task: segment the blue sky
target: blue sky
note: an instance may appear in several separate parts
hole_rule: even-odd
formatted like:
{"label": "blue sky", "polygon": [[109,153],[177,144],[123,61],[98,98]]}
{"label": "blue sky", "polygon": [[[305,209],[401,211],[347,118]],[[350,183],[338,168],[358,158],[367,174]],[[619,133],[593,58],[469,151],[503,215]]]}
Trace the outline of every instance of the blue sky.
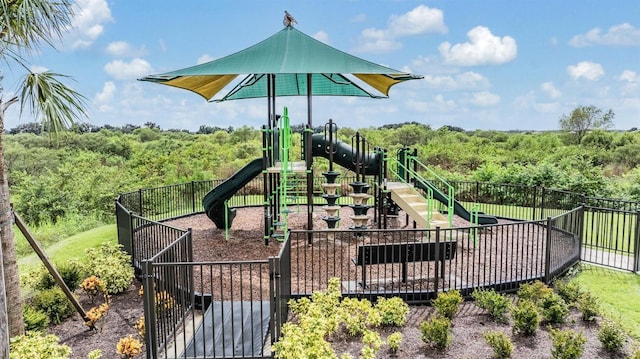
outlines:
{"label": "blue sky", "polygon": [[[377,63],[424,76],[424,80],[412,81],[392,87],[389,99],[318,97],[313,99],[313,125],[323,125],[330,117],[341,127],[359,128],[412,121],[428,124],[434,128],[449,125],[466,129],[523,130],[557,130],[560,117],[579,105],[591,105],[615,112],[614,129],[626,130],[640,126],[640,1],[534,0],[441,1],[385,0],[294,0],[244,1],[76,0],[75,24],[55,50],[44,47],[30,59],[34,70],[48,69],[75,78],[70,85],[89,99],[90,123],[112,125],[156,123],[163,129],[184,129],[195,131],[202,125],[226,127],[259,126],[266,124],[267,102],[263,99],[209,103],[191,92],[139,81],[139,77],[175,70],[222,57],[250,46],[282,30],[283,10],[287,10],[298,20],[297,29],[336,48]],[[277,100],[277,108],[288,107],[292,123],[306,123],[306,98],[283,98]],[[5,97],[14,90],[21,74],[19,67],[3,65]],[[25,115],[20,119],[15,105],[4,122],[7,129],[34,120]]]}

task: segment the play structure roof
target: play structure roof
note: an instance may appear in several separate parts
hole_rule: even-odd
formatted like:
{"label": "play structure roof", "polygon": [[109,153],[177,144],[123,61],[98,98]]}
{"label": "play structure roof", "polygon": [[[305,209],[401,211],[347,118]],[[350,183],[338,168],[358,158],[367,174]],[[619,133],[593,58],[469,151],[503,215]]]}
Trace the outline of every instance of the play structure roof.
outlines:
{"label": "play structure roof", "polygon": [[[150,75],[141,79],[192,91],[211,101],[221,101],[248,98],[268,97],[267,84],[267,74],[275,74],[275,96],[317,95],[322,96],[357,96],[379,98],[388,98],[390,88],[397,83],[422,77],[376,64],[333,48],[305,34],[291,26],[287,26],[272,36],[250,47],[222,58],[198,65],[157,75]],[[214,99],[216,95],[239,75],[247,76],[222,97]],[[367,90],[346,76],[351,75],[372,88]],[[311,94],[309,94],[307,82],[310,76],[311,83]]]}

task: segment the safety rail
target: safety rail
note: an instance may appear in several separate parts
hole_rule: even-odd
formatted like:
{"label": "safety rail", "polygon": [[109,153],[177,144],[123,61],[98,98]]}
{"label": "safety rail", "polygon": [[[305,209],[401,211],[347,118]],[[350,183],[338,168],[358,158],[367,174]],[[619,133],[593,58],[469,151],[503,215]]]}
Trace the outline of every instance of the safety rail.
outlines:
{"label": "safety rail", "polygon": [[[402,163],[396,159],[388,158],[384,158],[385,161],[391,162],[392,166],[387,166],[387,167],[392,179],[397,180],[403,183],[411,185],[416,185],[411,181],[422,183],[427,192],[426,197],[422,196],[420,192],[416,192],[420,197],[426,201],[427,205],[426,224],[431,222],[433,206],[433,191],[430,187],[426,185],[426,181],[416,172],[411,168]],[[405,178],[401,173],[407,173],[412,180]],[[449,222],[449,226],[451,226],[451,219]],[[386,185],[384,189],[386,192]]]}
{"label": "safety rail", "polygon": [[[433,177],[438,180],[443,187],[447,189],[447,208],[449,225],[451,226],[453,218],[454,213],[455,191],[452,185],[451,185],[444,179],[429,168],[426,165],[419,161],[418,157],[411,154],[407,156],[409,163],[415,164],[416,168],[420,169],[426,172]],[[425,185],[425,187],[429,187],[430,181],[428,181],[418,174],[419,170],[416,170],[416,175]],[[436,191],[441,192],[435,184],[433,187]],[[445,195],[441,193],[442,197]]]}

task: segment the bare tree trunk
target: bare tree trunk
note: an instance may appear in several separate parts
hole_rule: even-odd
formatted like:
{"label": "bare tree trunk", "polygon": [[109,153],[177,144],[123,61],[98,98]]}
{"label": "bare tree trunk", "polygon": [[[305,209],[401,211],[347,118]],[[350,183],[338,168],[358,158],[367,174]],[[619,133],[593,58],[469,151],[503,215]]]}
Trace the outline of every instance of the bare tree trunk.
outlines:
{"label": "bare tree trunk", "polygon": [[0,102],[0,236],[4,285],[6,296],[6,302],[7,318],[10,337],[23,334],[24,330],[22,307],[22,301],[19,282],[19,276],[15,246],[13,224],[10,202],[9,189],[4,158],[4,150],[2,139],[4,132],[4,117],[6,108],[14,102],[10,100],[5,103]]}
{"label": "bare tree trunk", "polygon": [[[2,257],[2,253],[0,253],[0,358],[9,358],[9,334],[8,323],[7,310],[5,288],[4,275]],[[0,245],[0,252],[2,252],[2,248]]]}

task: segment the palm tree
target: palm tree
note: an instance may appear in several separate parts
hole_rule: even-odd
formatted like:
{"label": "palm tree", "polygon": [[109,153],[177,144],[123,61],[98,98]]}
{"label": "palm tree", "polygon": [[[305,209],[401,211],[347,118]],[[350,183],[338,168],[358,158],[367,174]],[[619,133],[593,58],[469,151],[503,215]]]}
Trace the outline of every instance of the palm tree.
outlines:
{"label": "palm tree", "polygon": [[[30,69],[24,56],[30,54],[43,43],[53,46],[53,40],[58,38],[71,26],[72,12],[71,3],[67,0],[0,0],[0,57],[6,65],[15,64],[25,69],[26,74],[20,84],[19,95],[5,94],[0,86],[0,239],[1,263],[4,274],[0,281],[0,292],[6,293],[6,298],[0,293],[0,357],[6,357],[4,352],[8,337],[23,333],[22,308],[19,285],[19,278],[16,258],[8,182],[4,159],[4,149],[2,143],[4,128],[5,111],[13,104],[20,102],[20,114],[27,110],[42,124],[44,129],[54,133],[72,124],[86,115],[84,97],[61,82],[68,77],[51,72],[34,73]],[[4,79],[0,73],[0,82]]]}

